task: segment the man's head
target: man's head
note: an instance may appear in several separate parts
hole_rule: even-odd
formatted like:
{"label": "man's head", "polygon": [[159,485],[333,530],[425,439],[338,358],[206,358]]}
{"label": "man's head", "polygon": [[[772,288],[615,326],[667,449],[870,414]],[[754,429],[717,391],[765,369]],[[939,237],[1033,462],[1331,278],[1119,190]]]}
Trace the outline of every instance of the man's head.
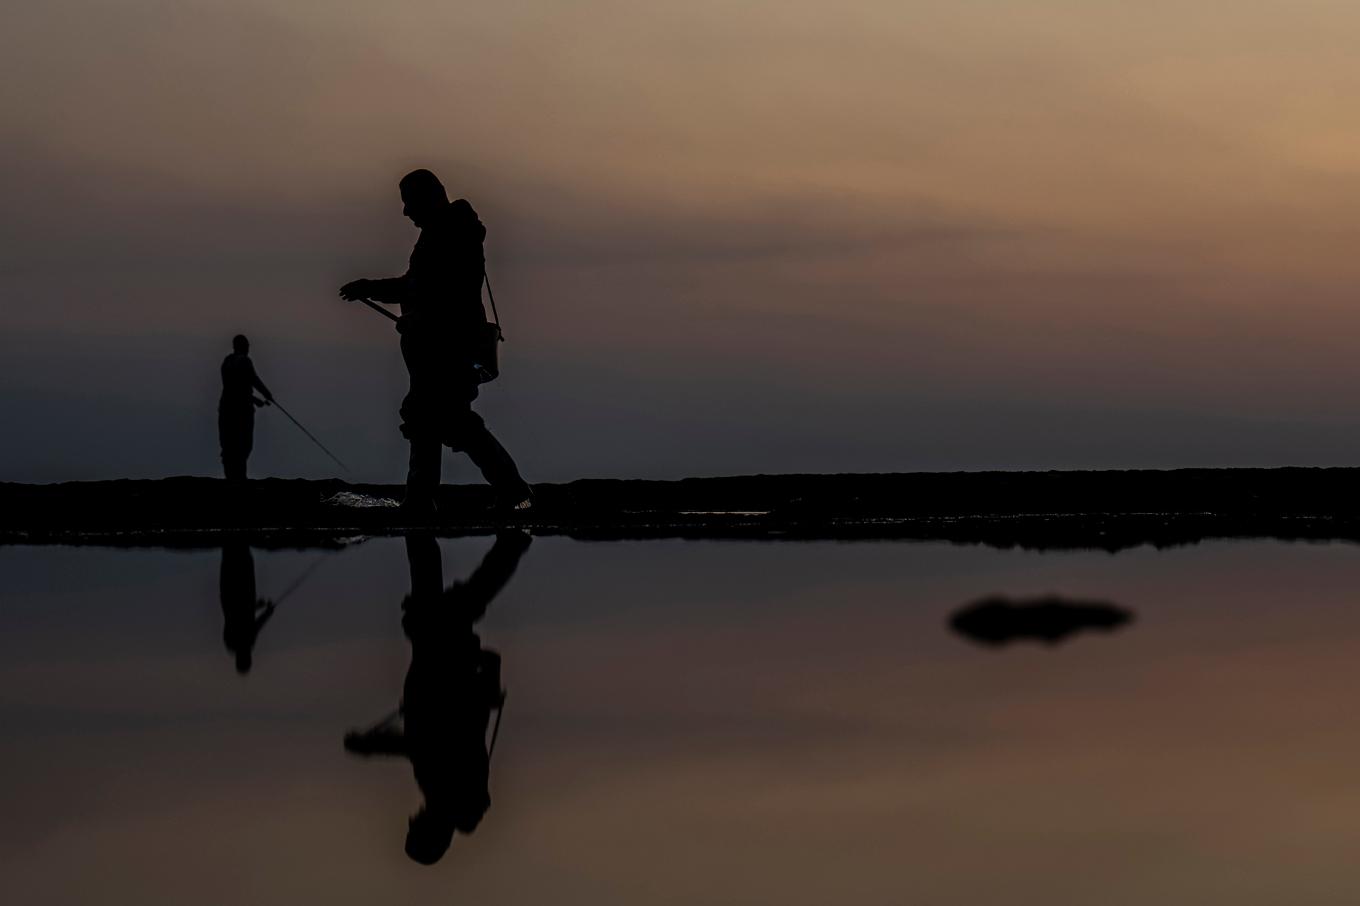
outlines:
{"label": "man's head", "polygon": [[403,213],[418,227],[422,228],[429,223],[436,214],[449,204],[445,187],[431,171],[424,169],[417,169],[407,174],[398,184],[404,206]]}
{"label": "man's head", "polygon": [[242,354],[248,353],[249,349],[249,342],[246,336],[239,334],[233,337],[232,346],[234,352]]}

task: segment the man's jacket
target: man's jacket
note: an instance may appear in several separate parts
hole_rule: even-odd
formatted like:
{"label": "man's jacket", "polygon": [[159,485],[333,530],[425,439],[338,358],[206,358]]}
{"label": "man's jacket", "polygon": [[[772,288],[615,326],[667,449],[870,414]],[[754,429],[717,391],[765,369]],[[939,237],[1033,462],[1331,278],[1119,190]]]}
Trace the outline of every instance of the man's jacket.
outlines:
{"label": "man's jacket", "polygon": [[455,342],[470,339],[487,319],[480,295],[485,265],[483,247],[486,229],[467,200],[460,199],[449,204],[435,222],[423,228],[410,257],[407,272],[400,277],[376,281],[374,296],[382,301],[400,303],[403,315],[403,333],[433,333]]}

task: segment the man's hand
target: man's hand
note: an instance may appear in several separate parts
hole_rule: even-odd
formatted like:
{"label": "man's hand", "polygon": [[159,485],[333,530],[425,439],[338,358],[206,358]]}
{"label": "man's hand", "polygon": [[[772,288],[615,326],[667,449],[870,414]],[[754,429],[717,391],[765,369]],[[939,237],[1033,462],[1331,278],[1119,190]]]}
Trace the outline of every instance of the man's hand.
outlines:
{"label": "man's hand", "polygon": [[261,408],[269,404],[268,402],[253,396],[251,398],[252,403],[258,408]]}
{"label": "man's hand", "polygon": [[372,281],[367,279],[358,279],[345,284],[339,289],[339,296],[346,301],[355,301],[366,300],[370,298]]}

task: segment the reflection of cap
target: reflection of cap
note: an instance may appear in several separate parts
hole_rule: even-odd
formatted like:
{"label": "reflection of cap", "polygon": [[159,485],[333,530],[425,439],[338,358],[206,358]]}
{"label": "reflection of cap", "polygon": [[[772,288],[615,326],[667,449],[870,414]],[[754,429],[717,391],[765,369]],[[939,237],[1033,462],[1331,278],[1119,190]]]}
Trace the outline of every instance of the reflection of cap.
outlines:
{"label": "reflection of cap", "polygon": [[433,865],[441,859],[450,846],[455,831],[452,822],[438,818],[427,809],[423,809],[410,818],[405,844],[405,852],[410,859],[422,865]]}
{"label": "reflection of cap", "polygon": [[252,666],[252,652],[247,648],[236,652],[236,657],[235,664],[238,674],[243,675],[247,674],[250,670]]}

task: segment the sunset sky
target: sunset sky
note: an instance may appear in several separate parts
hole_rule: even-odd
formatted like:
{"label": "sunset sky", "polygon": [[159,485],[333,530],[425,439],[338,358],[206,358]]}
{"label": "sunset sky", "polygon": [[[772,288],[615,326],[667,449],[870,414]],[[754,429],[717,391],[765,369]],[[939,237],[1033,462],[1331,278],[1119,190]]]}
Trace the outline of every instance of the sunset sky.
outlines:
{"label": "sunset sky", "polygon": [[[334,296],[346,279],[400,273],[416,232],[401,216],[395,180],[417,165],[431,168],[486,221],[488,263],[505,323],[504,378],[485,390],[481,409],[532,480],[768,472],[1360,463],[1360,311],[1352,299],[1360,280],[1360,9],[1339,0],[1241,2],[1017,0],[688,0],[681,2],[365,0],[59,0],[14,5],[0,17],[0,420],[0,481],[216,474],[217,366],[236,331],[251,335],[257,368],[279,397],[367,480],[400,481],[406,460],[395,411],[406,383],[390,324]],[[334,468],[273,412],[260,415],[251,473],[327,477]],[[445,468],[446,480],[474,480],[461,461]]]}

